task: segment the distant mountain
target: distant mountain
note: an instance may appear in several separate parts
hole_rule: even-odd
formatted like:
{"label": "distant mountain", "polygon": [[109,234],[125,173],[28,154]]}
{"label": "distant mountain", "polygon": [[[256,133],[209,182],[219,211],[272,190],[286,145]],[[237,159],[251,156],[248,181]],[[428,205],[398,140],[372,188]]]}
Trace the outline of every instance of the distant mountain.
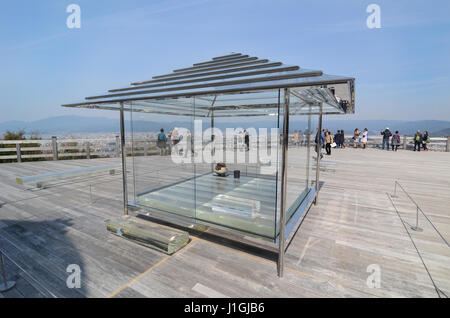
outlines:
{"label": "distant mountain", "polygon": [[[119,126],[119,120],[100,117],[60,116],[30,122],[20,121],[11,121],[0,123],[0,135],[9,130],[13,131],[24,130],[29,134],[36,131],[43,135],[53,134],[57,135],[75,133],[118,133],[120,129]],[[355,128],[363,129],[367,127],[371,135],[379,134],[380,131],[388,127],[393,131],[399,130],[400,134],[412,135],[418,130],[422,131],[427,130],[433,136],[446,136],[450,135],[450,121],[444,121],[434,120],[412,121],[384,120],[346,120],[343,116],[343,120],[328,120],[324,117],[323,127],[328,129],[333,132],[339,129],[343,129],[347,134],[351,134]],[[235,120],[221,118],[216,120],[216,127],[224,130],[228,127],[235,127],[250,128],[248,127],[260,128],[264,127],[269,128],[276,127],[278,123],[277,118],[269,118],[256,117],[243,120],[239,119]],[[186,117],[185,121],[162,122],[135,120],[132,127],[135,132],[155,132],[162,128],[168,131],[176,127],[183,127],[190,128],[193,124],[191,118]],[[291,132],[295,129],[304,131],[307,127],[307,122],[299,117],[293,117],[290,123],[290,128]],[[126,121],[126,130],[131,130],[130,121]],[[208,127],[209,123],[209,118],[204,121],[204,129]],[[312,126],[316,125],[315,117]]]}
{"label": "distant mountain", "polygon": [[446,137],[450,136],[450,128],[446,128],[448,129],[444,129],[434,132],[432,132],[431,135],[433,137]]}

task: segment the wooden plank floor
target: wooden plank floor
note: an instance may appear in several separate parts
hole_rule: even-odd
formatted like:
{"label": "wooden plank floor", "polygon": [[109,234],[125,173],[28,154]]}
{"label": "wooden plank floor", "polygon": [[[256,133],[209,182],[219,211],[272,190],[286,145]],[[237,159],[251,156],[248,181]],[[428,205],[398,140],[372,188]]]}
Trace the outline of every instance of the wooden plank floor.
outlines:
{"label": "wooden plank floor", "polygon": [[[276,266],[272,259],[234,248],[225,243],[210,240],[207,236],[191,236],[192,240],[185,248],[171,256],[132,243],[107,233],[104,221],[122,214],[121,175],[109,175],[75,180],[40,190],[26,190],[15,183],[15,177],[61,171],[116,162],[121,159],[106,159],[0,164],[0,249],[5,253],[8,277],[18,282],[16,288],[0,295],[0,297],[274,297],[437,297],[437,293],[427,272],[387,193],[393,193],[395,179],[399,181],[417,201],[446,239],[450,242],[450,153],[417,153],[406,151],[390,152],[373,149],[338,149],[323,160],[336,162],[336,166],[321,173],[322,186],[318,205],[312,207],[290,245],[286,257],[285,275],[281,279],[277,277]],[[438,289],[450,295],[450,250],[422,215],[418,222],[424,232],[414,232],[407,227]],[[181,180],[186,176],[186,167],[177,170],[167,157],[151,157],[151,165],[142,164],[147,173],[138,174],[137,188],[152,188]],[[393,203],[407,224],[415,224],[415,208],[406,197],[399,192]],[[81,267],[81,289],[71,289],[65,284],[69,274],[66,270],[71,263]],[[379,266],[381,273],[380,288],[369,288],[366,282],[370,273],[366,270],[371,263]],[[305,148],[290,149],[288,161],[291,165],[304,154]],[[297,167],[290,168],[289,172],[299,169],[299,174],[306,174],[301,164]],[[157,179],[151,171],[161,171]],[[129,194],[132,199],[134,189],[130,185]],[[130,171],[129,184],[133,184]],[[129,157],[128,164],[130,169],[132,161]]]}

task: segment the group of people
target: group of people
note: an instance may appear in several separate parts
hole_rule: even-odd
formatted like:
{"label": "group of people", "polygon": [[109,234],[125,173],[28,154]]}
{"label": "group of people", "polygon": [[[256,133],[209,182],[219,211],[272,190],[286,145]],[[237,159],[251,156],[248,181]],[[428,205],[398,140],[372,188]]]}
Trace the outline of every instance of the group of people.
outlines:
{"label": "group of people", "polygon": [[316,152],[320,155],[321,159],[323,156],[320,150],[320,144],[325,150],[327,155],[331,155],[331,148],[345,148],[344,141],[344,134],[343,130],[340,130],[333,136],[331,132],[327,129],[322,129],[321,132],[318,126],[316,129],[315,144],[316,142]]}
{"label": "group of people", "polygon": [[[170,154],[172,146],[174,146],[178,144],[185,137],[189,139],[190,139],[190,134],[188,130],[186,133],[182,133],[178,128],[174,128],[166,137],[166,135],[163,128],[161,128],[159,133],[157,137],[157,146],[160,150],[160,154],[161,156],[165,155]],[[184,149],[178,149],[181,153]]]}
{"label": "group of people", "polygon": [[[382,136],[382,149],[397,151],[401,143],[401,138],[398,130],[393,134],[387,126],[385,130],[380,131],[380,135]],[[428,147],[427,144],[431,141],[428,133],[426,130],[422,135],[419,129],[414,136],[414,151],[419,151],[422,146],[424,151],[428,151]],[[366,127],[361,135],[360,131],[356,128],[354,132],[353,141],[354,139],[354,147],[357,148],[359,142],[362,143],[363,150],[364,148],[365,150],[368,139],[368,131]]]}
{"label": "group of people", "polygon": [[[326,155],[331,155],[331,148],[345,148],[345,136],[343,130],[338,130],[334,136],[330,133],[328,129],[323,129],[319,134],[319,129],[318,126],[315,141],[316,145],[319,143],[319,137],[320,139],[320,144],[326,151]],[[388,127],[384,130],[380,131],[380,135],[382,136],[382,143],[381,145],[382,149],[397,151],[401,143],[401,139],[398,129],[393,134]],[[362,132],[357,128],[355,128],[352,139],[354,149],[360,147],[363,149],[367,149],[368,137],[369,133],[366,127]],[[422,134],[419,129],[414,136],[414,151],[421,151],[421,147],[425,151],[429,151],[428,144],[431,140],[428,132],[426,131]],[[319,153],[317,146],[315,151]],[[294,141],[295,139],[295,131],[294,133]]]}
{"label": "group of people", "polygon": [[414,137],[414,151],[420,151],[421,146],[423,147],[423,151],[427,151],[429,150],[427,144],[431,142],[430,137],[427,130],[423,132],[425,133],[421,134],[420,130],[417,130],[417,131]]}
{"label": "group of people", "polygon": [[[391,140],[391,146],[393,151],[397,151],[401,141],[398,129],[393,135],[388,126],[385,130],[380,132],[382,136],[382,149],[389,150],[389,143]],[[428,147],[427,145],[431,140],[428,131],[424,131],[423,135],[418,129],[414,137],[414,151],[420,151],[421,145],[424,151],[428,151]]]}

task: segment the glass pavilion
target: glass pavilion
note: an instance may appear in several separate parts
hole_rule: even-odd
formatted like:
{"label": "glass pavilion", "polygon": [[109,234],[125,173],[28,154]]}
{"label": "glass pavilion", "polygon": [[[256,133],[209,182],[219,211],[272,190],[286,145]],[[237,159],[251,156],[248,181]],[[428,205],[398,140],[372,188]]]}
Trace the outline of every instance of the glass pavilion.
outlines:
{"label": "glass pavilion", "polygon": [[[288,239],[292,239],[304,214],[312,204],[318,202],[320,159],[313,146],[317,128],[321,130],[322,114],[349,114],[355,111],[354,78],[325,74],[321,71],[302,68],[238,53],[234,53],[195,64],[190,67],[175,70],[171,73],[155,76],[150,80],[132,83],[130,87],[109,90],[108,94],[89,97],[83,102],[63,106],[120,111],[123,176],[124,210],[127,215],[130,207],[140,210],[159,220],[187,227],[209,227],[216,235],[224,235],[248,243],[262,245],[278,252],[279,276],[283,274],[283,261]],[[142,154],[142,145],[148,138],[139,133],[137,127],[154,118],[155,114],[173,117],[173,133],[166,149],[156,155]],[[292,144],[290,136],[295,127],[289,127],[293,116],[303,116],[302,147]],[[124,114],[128,114],[131,127],[130,150],[126,149]],[[216,163],[225,163],[229,173],[221,177],[214,171]],[[131,158],[132,184],[127,184],[127,155]],[[318,127],[312,127],[313,116],[318,116]],[[132,200],[127,196],[131,185]]]}

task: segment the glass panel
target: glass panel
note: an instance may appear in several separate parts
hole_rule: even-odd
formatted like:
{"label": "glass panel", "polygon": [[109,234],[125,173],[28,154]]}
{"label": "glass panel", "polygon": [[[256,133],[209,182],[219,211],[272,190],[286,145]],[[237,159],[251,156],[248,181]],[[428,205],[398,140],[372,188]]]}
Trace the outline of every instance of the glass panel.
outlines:
{"label": "glass panel", "polygon": [[[310,158],[311,122],[311,115],[304,115],[306,116],[297,117],[291,116],[290,119],[289,140],[288,149],[287,184],[286,207],[287,208],[286,217],[287,223],[305,198],[309,191]],[[307,110],[311,106],[306,106]]]}
{"label": "glass panel", "polygon": [[[146,113],[146,106],[134,101],[133,106],[133,149],[134,153],[133,160],[133,168],[135,191],[135,203],[141,207],[147,209],[152,216],[164,215],[168,219],[179,218],[192,223],[195,218],[195,187],[193,187],[195,167],[190,157],[190,132],[192,128],[193,116],[175,116],[165,117],[166,121],[156,122],[154,113]],[[173,100],[173,104],[183,104],[186,109],[192,112],[194,108],[194,99],[184,99],[182,100]]]}
{"label": "glass panel", "polygon": [[[286,228],[286,235],[289,236],[289,231],[293,229],[292,222],[296,223],[303,211],[301,207],[309,199],[308,195],[312,186],[311,183],[311,157],[312,123],[311,118],[312,106],[305,104],[301,106],[303,112],[308,115],[302,116],[295,116],[295,106],[299,104],[295,96],[290,95],[289,102],[289,108],[290,112],[289,119],[289,134],[286,161],[287,159],[286,174],[286,199],[285,203],[286,211]],[[280,107],[280,142],[279,161],[280,165],[278,177],[278,206],[277,219],[279,220],[280,216],[282,196],[282,173],[281,175],[283,161],[282,144],[282,134],[284,126],[284,90],[282,90],[281,96],[282,104]],[[277,222],[277,237],[279,234],[280,222]]]}
{"label": "glass panel", "polygon": [[[133,197],[136,204],[146,209],[155,217],[186,225],[187,220],[190,224],[205,225],[243,235],[275,240],[279,232],[281,193],[281,171],[282,155],[281,138],[284,116],[284,89],[270,91],[162,100],[154,101],[162,109],[167,105],[167,111],[182,107],[189,116],[167,116],[156,125],[154,113],[148,111],[148,103],[140,101],[131,103],[131,132],[133,179]],[[311,133],[312,129],[311,115],[298,117],[292,115],[287,162],[286,222],[292,217],[308,193],[310,182]],[[269,112],[273,115],[247,118],[239,116],[263,101],[272,105]],[[302,105],[307,114],[311,112],[311,106]],[[224,112],[238,117],[220,117]],[[161,134],[158,128],[165,128]],[[296,129],[297,136],[292,135]]]}
{"label": "glass panel", "polygon": [[[250,236],[255,236],[273,240],[275,232],[276,192],[276,178],[278,163],[277,153],[278,119],[278,108],[274,108],[276,116],[266,117],[254,117],[250,120],[243,118],[219,117],[226,110],[231,115],[240,115],[239,105],[254,105],[260,100],[268,100],[272,103],[278,103],[278,90],[275,91],[236,95],[206,96],[196,99],[196,111],[215,106],[206,118],[196,118],[195,125],[202,128],[195,131],[203,130],[202,142],[196,142],[196,151],[203,158],[196,163],[196,216],[199,223]],[[273,133],[274,147],[270,150],[271,132]],[[231,105],[237,108],[224,110],[223,107]]]}

